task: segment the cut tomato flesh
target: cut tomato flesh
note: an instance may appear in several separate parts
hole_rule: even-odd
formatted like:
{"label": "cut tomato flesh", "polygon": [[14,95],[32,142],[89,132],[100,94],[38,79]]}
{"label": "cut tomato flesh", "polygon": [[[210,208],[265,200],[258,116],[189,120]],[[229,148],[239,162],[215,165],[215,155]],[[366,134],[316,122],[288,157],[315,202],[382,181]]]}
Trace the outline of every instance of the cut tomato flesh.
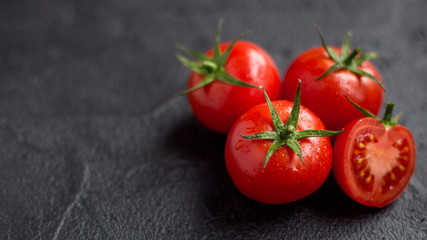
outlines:
{"label": "cut tomato flesh", "polygon": [[383,193],[392,189],[394,185],[398,184],[400,179],[404,176],[404,172],[408,167],[409,149],[407,140],[401,138],[391,142],[386,133],[376,138],[373,133],[368,133],[355,139],[353,154],[353,165],[354,173],[361,187],[368,191]]}

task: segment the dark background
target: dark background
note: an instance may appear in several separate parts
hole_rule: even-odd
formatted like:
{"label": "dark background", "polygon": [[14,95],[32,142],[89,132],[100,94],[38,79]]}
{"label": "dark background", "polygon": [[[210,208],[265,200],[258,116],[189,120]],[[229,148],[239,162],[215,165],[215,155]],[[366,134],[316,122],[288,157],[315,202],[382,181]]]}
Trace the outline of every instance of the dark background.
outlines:
{"label": "dark background", "polygon": [[[427,239],[427,164],[426,160],[427,110],[426,86],[427,64],[427,1],[420,0],[344,1],[195,1],[179,0],[66,1],[62,0],[16,1],[2,0],[0,4],[0,239],[359,239]],[[321,45],[313,24],[319,24],[329,44],[340,44],[348,29],[353,32],[352,47],[362,46],[362,51],[377,51],[385,59],[373,61],[381,72],[387,89],[385,102],[396,101],[395,113],[404,112],[400,122],[412,130],[418,151],[416,169],[409,186],[397,201],[382,209],[364,207],[350,200],[337,186],[332,177],[314,194],[304,199],[290,204],[275,206],[259,204],[246,198],[235,189],[226,171],[223,156],[225,137],[208,131],[195,120],[185,97],[169,100],[171,96],[185,89],[189,72],[175,58],[176,44],[180,43],[199,51],[205,51],[212,46],[216,25],[220,18],[224,19],[222,39],[229,40],[250,28],[254,33],[244,38],[259,44],[272,55],[282,76],[291,60],[307,48]]]}

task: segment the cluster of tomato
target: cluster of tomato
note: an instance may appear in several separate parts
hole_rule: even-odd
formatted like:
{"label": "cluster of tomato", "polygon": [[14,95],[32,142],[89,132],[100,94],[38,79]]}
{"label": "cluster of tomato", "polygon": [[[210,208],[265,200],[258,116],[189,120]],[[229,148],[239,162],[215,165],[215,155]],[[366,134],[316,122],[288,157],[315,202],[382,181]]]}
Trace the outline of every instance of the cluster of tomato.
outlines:
{"label": "cluster of tomato", "polygon": [[220,43],[219,38],[221,27],[221,20],[217,30],[214,48],[204,54],[179,46],[182,51],[194,57],[195,62],[177,53],[178,60],[191,70],[187,93],[194,116],[208,128],[219,133],[228,134],[225,149],[225,161],[228,173],[236,187],[246,196],[256,201],[269,204],[280,204],[295,201],[311,194],[323,184],[332,169],[336,181],[344,192],[355,201],[368,206],[383,207],[395,200],[407,186],[414,171],[416,153],[413,138],[409,130],[403,126],[397,124],[398,117],[392,118],[393,103],[388,103],[383,120],[376,117],[383,103],[384,87],[380,74],[369,60],[378,56],[374,53],[360,54],[360,48],[350,49],[350,33],[346,36],[341,48],[327,46],[317,26],[322,45],[308,50],[297,57],[289,66],[281,83],[276,64],[268,53],[254,43],[240,40],[241,36],[230,42]]}

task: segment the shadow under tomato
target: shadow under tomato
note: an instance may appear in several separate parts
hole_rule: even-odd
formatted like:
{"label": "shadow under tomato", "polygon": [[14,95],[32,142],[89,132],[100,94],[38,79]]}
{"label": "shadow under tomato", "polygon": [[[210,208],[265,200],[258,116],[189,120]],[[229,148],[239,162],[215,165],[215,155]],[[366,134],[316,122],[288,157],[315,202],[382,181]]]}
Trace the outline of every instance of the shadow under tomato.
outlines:
{"label": "shadow under tomato", "polygon": [[346,195],[340,188],[336,182],[332,173],[331,172],[324,184],[314,193],[305,199],[312,205],[315,212],[321,213],[329,216],[337,218],[344,217],[346,218],[351,217],[358,217],[375,214],[382,212],[388,208],[378,208],[365,206],[356,202]]}
{"label": "shadow under tomato", "polygon": [[189,116],[174,124],[173,128],[168,134],[165,141],[162,144],[176,154],[175,158],[184,159],[188,164],[198,168],[201,174],[197,184],[202,187],[197,189],[201,206],[205,207],[201,210],[202,214],[209,219],[211,223],[225,224],[236,223],[243,223],[257,221],[268,221],[268,219],[282,216],[287,212],[293,212],[295,208],[293,203],[282,205],[269,205],[258,203],[247,198],[236,189],[226,169],[224,157],[224,149],[227,136],[210,131],[203,126],[193,117]]}
{"label": "shadow under tomato", "polygon": [[237,190],[227,172],[224,160],[224,148],[226,140],[226,135],[218,134],[207,129],[190,116],[176,123],[174,128],[169,133],[163,144],[177,154],[177,158],[183,159],[191,165],[200,169],[200,173],[197,185],[202,187],[197,188],[197,194],[200,201],[196,206],[200,208],[200,213],[213,229],[237,229],[233,227],[255,224],[264,226],[278,222],[290,228],[295,225],[294,221],[301,221],[300,226],[308,218],[314,218],[318,217],[334,221],[345,218],[362,218],[382,212],[387,208],[382,209],[367,207],[357,203],[345,195],[338,186],[331,174],[323,185],[317,191],[305,198],[291,203],[276,205],[269,205],[256,202],[248,198]]}
{"label": "shadow under tomato", "polygon": [[354,201],[345,195],[340,189],[331,174],[323,186],[314,193],[300,200],[291,203],[276,205],[269,205],[256,202],[246,197],[235,188],[230,178],[227,178],[225,183],[215,191],[208,194],[204,197],[205,204],[212,218],[211,223],[218,226],[219,230],[227,226],[232,226],[249,224],[262,225],[275,224],[279,222],[284,226],[290,227],[295,226],[304,226],[304,222],[310,222],[314,219],[321,219],[328,222],[340,222],[340,219],[357,219],[364,218],[387,211],[387,207],[381,209],[364,206]]}

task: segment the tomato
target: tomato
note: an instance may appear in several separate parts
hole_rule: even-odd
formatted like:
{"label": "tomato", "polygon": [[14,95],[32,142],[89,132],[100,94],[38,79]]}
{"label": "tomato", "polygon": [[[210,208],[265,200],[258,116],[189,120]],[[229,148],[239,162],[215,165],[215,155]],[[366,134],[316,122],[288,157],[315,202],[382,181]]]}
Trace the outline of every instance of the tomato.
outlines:
{"label": "tomato", "polygon": [[268,53],[260,47],[253,43],[245,41],[237,40],[231,42],[219,43],[219,24],[214,48],[210,50],[204,55],[184,48],[180,48],[187,53],[197,58],[198,62],[192,62],[178,55],[178,58],[181,62],[192,70],[188,84],[188,90],[183,93],[188,94],[189,102],[193,113],[198,120],[208,128],[219,133],[226,134],[238,117],[251,107],[264,101],[263,93],[259,88],[261,85],[266,90],[272,99],[279,99],[281,82],[279,74],[275,63]]}
{"label": "tomato", "polygon": [[364,205],[381,208],[389,204],[399,196],[407,186],[414,171],[416,158],[416,153],[414,141],[410,131],[404,126],[371,117],[367,117],[355,120],[344,127],[344,132],[335,139],[333,150],[333,171],[336,181],[344,192],[352,199]]}
{"label": "tomato", "polygon": [[[345,99],[343,95],[350,97],[354,102],[373,113],[377,114],[382,106],[384,91],[382,85],[382,81],[379,72],[371,62],[367,60],[376,56],[373,52],[360,56],[358,54],[359,49],[349,53],[349,35],[341,48],[324,46],[310,49],[295,58],[286,71],[283,82],[281,94],[284,99],[291,100],[295,95],[295,90],[297,87],[299,78],[302,82],[302,90],[301,94],[302,104],[310,109],[320,117],[327,128],[333,130],[338,130],[343,128],[345,124],[355,119],[363,117],[363,115],[359,112]],[[339,69],[334,70],[335,66]],[[328,69],[332,72],[327,73]]]}
{"label": "tomato", "polygon": [[[229,131],[231,127],[238,117],[251,107],[264,102],[264,94],[258,89],[231,85],[218,81],[214,82],[196,91],[190,92],[188,95],[189,102],[196,118],[204,125],[214,131],[225,134]],[[229,57],[224,67],[226,72],[239,79],[255,86],[260,86],[264,87],[272,99],[279,99],[280,95],[280,77],[276,66],[273,60],[265,51],[253,43],[242,41],[237,41],[231,51]],[[190,89],[194,87],[203,79],[202,75],[193,72],[190,77],[188,87]],[[222,52],[227,48],[230,43],[224,43],[219,45]],[[212,49],[207,53],[207,57],[212,55]]]}
{"label": "tomato", "polygon": [[[242,115],[233,126],[228,135],[225,148],[225,161],[228,173],[238,190],[251,199],[265,204],[279,204],[291,202],[305,197],[312,193],[321,186],[329,175],[332,163],[332,147],[328,137],[338,132],[324,131],[324,126],[320,119],[311,111],[303,106],[299,106],[299,101],[294,102],[298,107],[295,111],[290,109],[296,108],[291,102],[285,100],[271,102],[268,99],[267,104],[261,104],[253,107]],[[275,114],[271,113],[268,103],[277,111]],[[299,134],[303,135],[307,132],[311,133],[305,137],[297,138]],[[323,133],[316,136],[312,132]],[[293,111],[298,115],[293,117]],[[288,124],[294,118],[294,123]],[[286,126],[282,122],[286,120]]]}

